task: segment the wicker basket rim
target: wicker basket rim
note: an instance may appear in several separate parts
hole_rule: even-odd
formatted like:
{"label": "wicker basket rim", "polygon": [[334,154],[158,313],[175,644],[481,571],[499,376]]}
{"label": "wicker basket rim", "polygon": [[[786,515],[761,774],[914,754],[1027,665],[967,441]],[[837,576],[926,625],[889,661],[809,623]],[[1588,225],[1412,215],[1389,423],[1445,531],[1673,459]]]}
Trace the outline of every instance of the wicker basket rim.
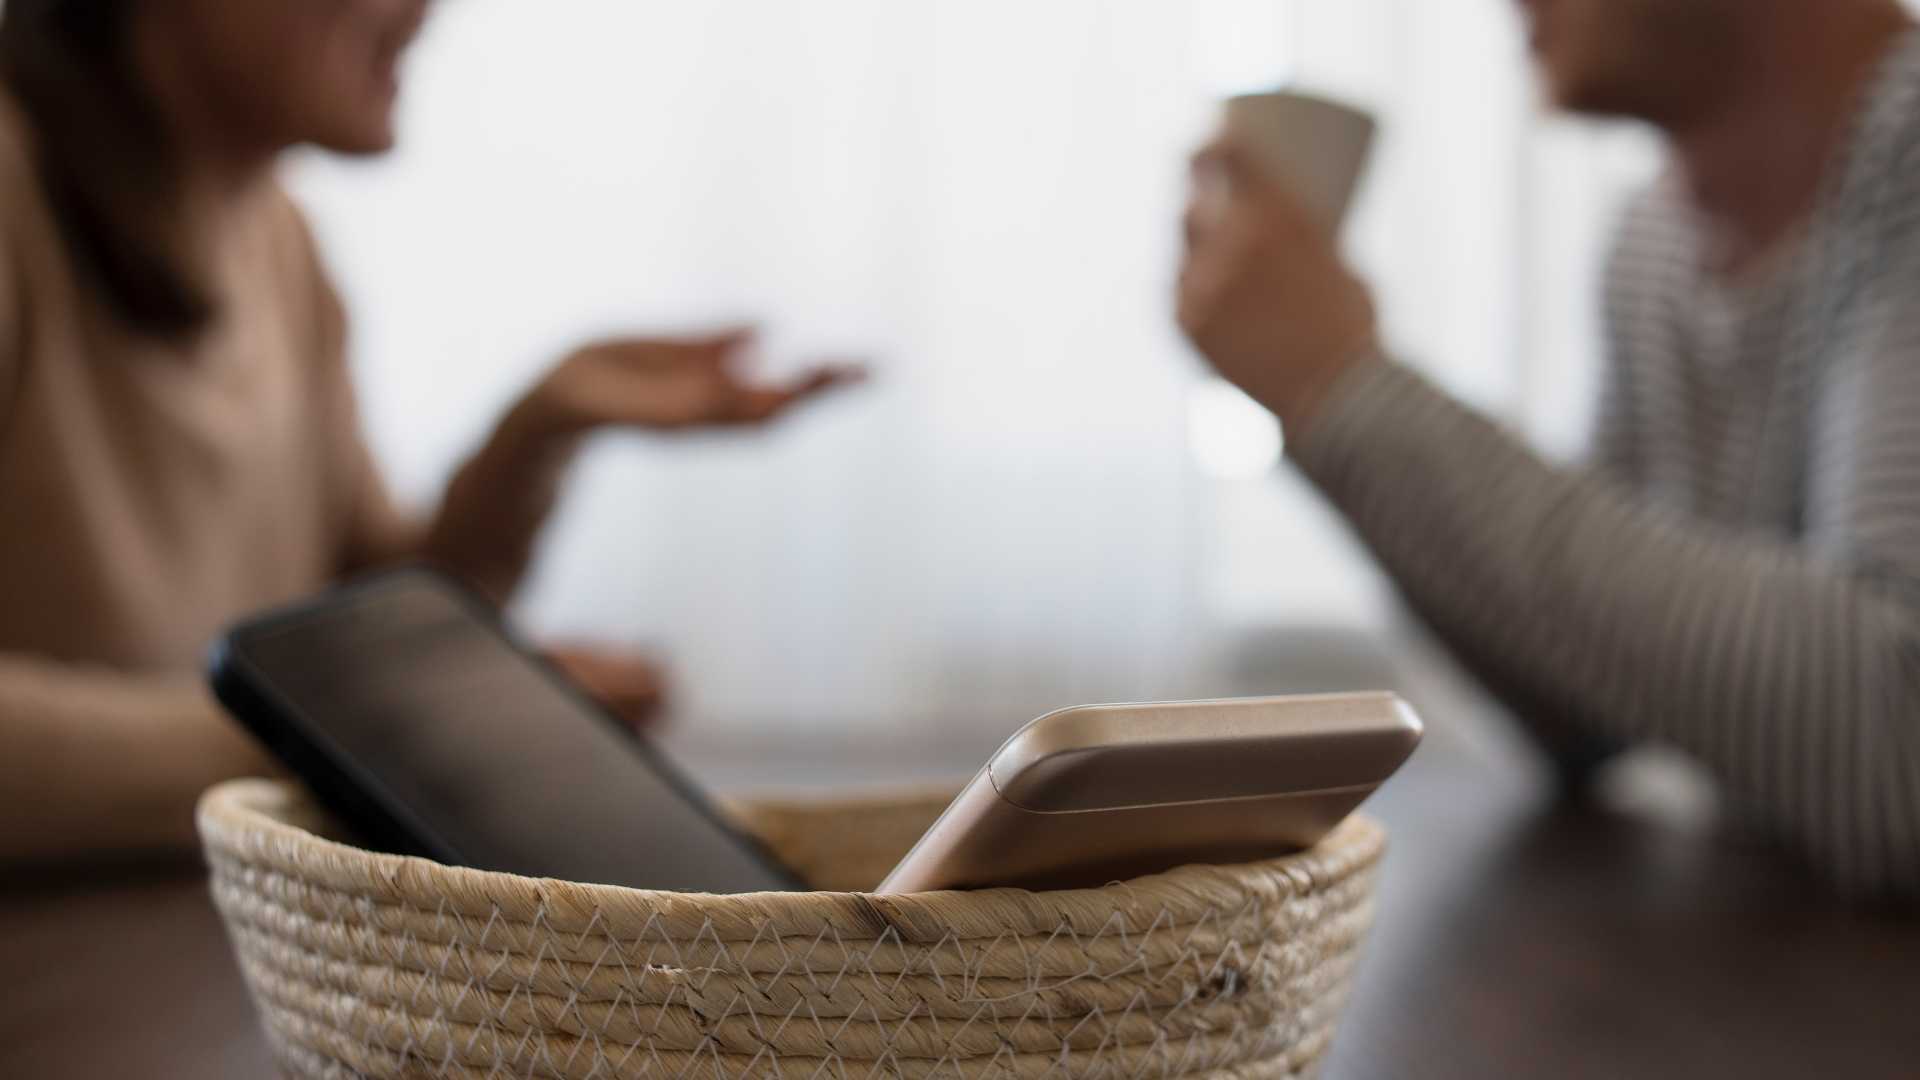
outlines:
{"label": "wicker basket rim", "polygon": [[[979,938],[1041,932],[1121,910],[1186,911],[1203,920],[1209,912],[1256,897],[1275,900],[1320,893],[1375,865],[1385,849],[1385,831],[1368,817],[1353,815],[1313,849],[1241,866],[1192,866],[1093,888],[1044,892],[1004,889],[877,896],[858,892],[806,891],[719,895],[664,892],[444,865],[424,858],[371,851],[318,835],[288,819],[312,808],[305,790],[287,781],[250,779],[223,782],[203,794],[196,816],[204,844],[250,865],[296,877],[376,905],[383,901],[417,910],[428,896],[444,911],[559,929],[614,913],[669,918],[699,915],[722,941],[764,938],[769,931],[811,936],[822,925],[848,926],[849,907],[856,914],[851,926],[871,927],[877,921],[915,937],[914,926],[953,939],[956,922],[980,927]],[[821,800],[850,806],[875,805],[876,799]]]}

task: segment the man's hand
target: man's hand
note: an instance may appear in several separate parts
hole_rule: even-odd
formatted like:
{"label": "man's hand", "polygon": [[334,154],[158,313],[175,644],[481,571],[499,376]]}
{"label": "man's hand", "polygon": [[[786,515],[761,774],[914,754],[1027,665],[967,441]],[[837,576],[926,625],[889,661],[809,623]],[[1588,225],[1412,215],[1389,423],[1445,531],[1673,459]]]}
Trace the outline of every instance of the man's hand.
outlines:
{"label": "man's hand", "polygon": [[546,650],[547,659],[635,730],[645,729],[658,720],[666,700],[666,680],[660,668],[649,659],[632,653],[597,646],[565,645]]}
{"label": "man's hand", "polygon": [[1263,175],[1243,149],[1224,136],[1198,153],[1193,162],[1193,193],[1185,218],[1186,251],[1178,286],[1178,318],[1185,333],[1218,372],[1278,415],[1290,436],[1304,432],[1328,390],[1346,370],[1377,355],[1376,319],[1368,290],[1341,261],[1332,230],[1316,219],[1281,182]]}
{"label": "man's hand", "polygon": [[525,396],[510,419],[524,429],[542,436],[563,438],[607,427],[633,427],[657,430],[759,424],[770,421],[799,402],[862,377],[858,366],[819,365],[788,381],[776,383],[747,380],[737,369],[752,339],[751,331],[738,330],[715,335],[680,339],[609,339],[584,346],[563,359]]}

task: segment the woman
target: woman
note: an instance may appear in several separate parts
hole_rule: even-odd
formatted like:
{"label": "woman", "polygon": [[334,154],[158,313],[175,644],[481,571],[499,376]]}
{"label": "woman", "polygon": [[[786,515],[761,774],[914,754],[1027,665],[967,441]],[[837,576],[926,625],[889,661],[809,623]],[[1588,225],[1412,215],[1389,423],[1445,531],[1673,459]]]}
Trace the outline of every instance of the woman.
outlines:
{"label": "woman", "polygon": [[[500,599],[515,589],[569,458],[585,433],[608,426],[663,428],[763,422],[842,377],[823,368],[786,387],[745,384],[728,370],[746,342],[738,333],[690,341],[602,341],[565,357],[518,402],[454,479],[431,522],[410,522],[392,507],[360,436],[343,352],[345,317],[300,216],[274,179],[277,157],[303,143],[349,154],[377,154],[392,145],[398,62],[425,17],[428,0],[8,0],[0,11],[0,539],[0,857],[55,857],[187,847],[192,843],[190,805],[209,783],[267,767],[254,748],[221,717],[195,674],[204,643],[234,616],[304,594],[347,572],[397,559],[427,558]],[[574,668],[614,691],[639,681],[632,666],[589,653]]]}

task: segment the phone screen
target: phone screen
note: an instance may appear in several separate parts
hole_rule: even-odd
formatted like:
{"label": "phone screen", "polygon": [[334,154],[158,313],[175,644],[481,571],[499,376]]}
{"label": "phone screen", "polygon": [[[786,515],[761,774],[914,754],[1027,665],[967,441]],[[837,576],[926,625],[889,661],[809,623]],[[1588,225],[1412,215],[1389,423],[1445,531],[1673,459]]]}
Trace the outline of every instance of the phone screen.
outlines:
{"label": "phone screen", "polygon": [[[245,625],[230,634],[217,680],[246,682],[249,698],[278,715],[264,718],[328,760],[360,790],[350,794],[392,816],[430,852],[464,865],[527,875],[685,892],[731,893],[796,889],[796,881],[747,839],[713,817],[697,793],[644,743],[508,639],[472,599],[431,573],[401,572],[338,591],[310,607]],[[258,733],[263,717],[243,717]]]}

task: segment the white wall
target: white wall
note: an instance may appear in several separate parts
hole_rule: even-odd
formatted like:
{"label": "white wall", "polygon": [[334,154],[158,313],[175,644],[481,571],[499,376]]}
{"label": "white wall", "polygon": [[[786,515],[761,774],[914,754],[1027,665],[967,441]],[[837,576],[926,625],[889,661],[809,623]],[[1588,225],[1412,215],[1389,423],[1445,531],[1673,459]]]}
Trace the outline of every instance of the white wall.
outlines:
{"label": "white wall", "polygon": [[1507,4],[1498,0],[1238,0],[1199,4],[915,0],[717,0],[697,5],[463,0],[443,6],[418,51],[406,104],[403,150],[375,164],[304,161],[296,174],[356,315],[355,347],[372,440],[404,496],[424,503],[517,387],[582,334],[756,316],[767,326],[773,363],[846,350],[875,358],[874,385],[762,437],[608,438],[593,449],[553,533],[523,613],[538,630],[655,642],[673,655],[685,703],[712,725],[928,726],[958,712],[1014,718],[1038,705],[1207,691],[1224,641],[1280,625],[1379,629],[1390,616],[1385,590],[1333,521],[1289,474],[1227,475],[1272,451],[1264,420],[1208,386],[1171,327],[1169,293],[1185,158],[1222,90],[1291,77],[1379,108],[1391,135],[1354,232],[1355,253],[1379,284],[1391,336],[1406,354],[1561,453],[1577,446],[1591,385],[1593,281],[1598,245],[1622,189],[1650,166],[1644,142],[1540,121]]}

